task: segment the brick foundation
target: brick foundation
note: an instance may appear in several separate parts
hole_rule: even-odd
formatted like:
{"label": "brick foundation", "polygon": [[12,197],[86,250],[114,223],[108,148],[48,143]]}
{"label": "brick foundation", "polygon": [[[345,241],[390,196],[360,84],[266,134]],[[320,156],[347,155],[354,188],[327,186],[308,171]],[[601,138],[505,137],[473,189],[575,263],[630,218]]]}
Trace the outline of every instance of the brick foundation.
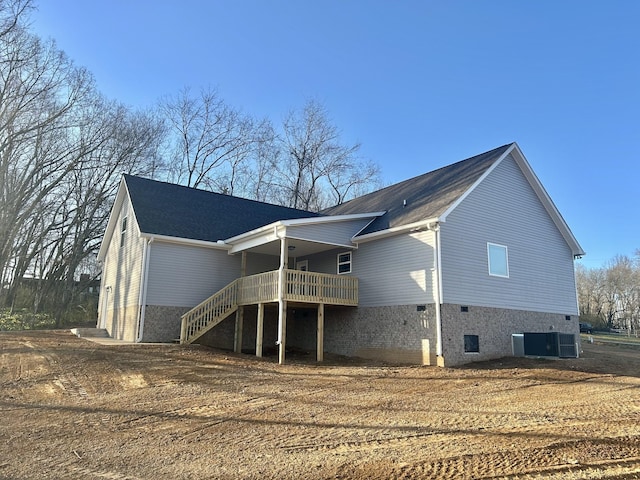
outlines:
{"label": "brick foundation", "polygon": [[434,305],[404,305],[400,306],[346,308],[328,308],[325,317],[325,351],[350,356],[355,356],[397,363],[402,363],[432,365],[436,365],[436,326]]}
{"label": "brick foundation", "polygon": [[[565,314],[557,314],[483,307],[467,306],[467,312],[462,312],[462,305],[444,304],[441,309],[444,358],[444,366],[454,366],[472,362],[493,359],[512,355],[512,334],[528,332],[553,332],[576,334],[576,340],[579,341],[578,316],[571,316],[568,321]],[[464,335],[477,335],[479,342],[479,353],[464,353]]]}

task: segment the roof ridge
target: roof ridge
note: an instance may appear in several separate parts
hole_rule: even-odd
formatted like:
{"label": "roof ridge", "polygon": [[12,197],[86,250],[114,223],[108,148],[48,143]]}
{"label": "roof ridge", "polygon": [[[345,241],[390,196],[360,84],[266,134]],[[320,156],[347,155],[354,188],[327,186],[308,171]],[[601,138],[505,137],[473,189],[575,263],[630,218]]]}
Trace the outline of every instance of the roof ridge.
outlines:
{"label": "roof ridge", "polygon": [[419,179],[434,175],[443,170],[454,168],[465,162],[469,162],[478,158],[479,157],[489,157],[494,155],[499,151],[506,150],[516,143],[512,142],[487,151],[450,164],[444,165],[433,170],[405,179],[382,188],[347,201],[347,202],[323,209],[320,213],[324,213],[331,214],[332,210],[355,201],[366,198],[384,194],[392,189],[398,189],[402,186],[412,183]]}
{"label": "roof ridge", "polygon": [[129,179],[134,179],[134,181],[155,182],[153,183],[164,185],[171,188],[177,188],[185,190],[183,191],[197,192],[204,194],[219,196],[264,205],[271,206],[294,211],[307,213],[317,215],[321,215],[317,212],[314,212],[307,210],[290,207],[268,202],[266,202],[230,194],[217,192],[195,187],[191,187],[176,183],[174,183],[164,180],[159,180],[146,177],[139,175],[124,173],[125,182]]}

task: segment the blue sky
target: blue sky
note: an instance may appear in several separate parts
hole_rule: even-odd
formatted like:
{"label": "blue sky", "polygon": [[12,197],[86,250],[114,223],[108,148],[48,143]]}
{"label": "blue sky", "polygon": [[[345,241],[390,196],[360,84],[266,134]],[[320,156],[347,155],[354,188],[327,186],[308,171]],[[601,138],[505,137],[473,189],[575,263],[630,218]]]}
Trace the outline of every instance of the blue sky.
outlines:
{"label": "blue sky", "polygon": [[258,117],[268,117],[277,124],[290,109],[302,106],[309,97],[324,103],[345,142],[362,142],[361,154],[380,164],[384,183],[394,183],[516,140],[588,255],[581,262],[589,267],[598,267],[618,254],[632,255],[640,245],[640,4],[634,0],[589,1],[579,0],[445,0],[437,1],[315,0],[179,0],[41,0],[32,17],[32,29],[42,37],[51,38],[79,65],[87,67],[95,76],[99,89],[107,96],[134,107],[149,108],[163,95],[174,95],[184,87],[214,87],[228,103]]}

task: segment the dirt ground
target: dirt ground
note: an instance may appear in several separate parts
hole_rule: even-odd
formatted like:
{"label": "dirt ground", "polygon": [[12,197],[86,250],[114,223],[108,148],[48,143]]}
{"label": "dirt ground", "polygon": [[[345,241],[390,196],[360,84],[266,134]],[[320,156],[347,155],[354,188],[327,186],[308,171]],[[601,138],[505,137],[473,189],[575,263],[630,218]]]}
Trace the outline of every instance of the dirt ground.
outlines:
{"label": "dirt ground", "polygon": [[467,479],[640,479],[640,350],[586,343],[583,358],[571,360],[508,359],[453,369],[397,366],[332,357],[320,366],[302,354],[290,355],[288,365],[278,366],[274,357],[262,359],[195,346],[159,345],[102,345],[77,338],[67,331],[0,333],[0,479],[80,478],[85,479],[374,479],[401,478]]}

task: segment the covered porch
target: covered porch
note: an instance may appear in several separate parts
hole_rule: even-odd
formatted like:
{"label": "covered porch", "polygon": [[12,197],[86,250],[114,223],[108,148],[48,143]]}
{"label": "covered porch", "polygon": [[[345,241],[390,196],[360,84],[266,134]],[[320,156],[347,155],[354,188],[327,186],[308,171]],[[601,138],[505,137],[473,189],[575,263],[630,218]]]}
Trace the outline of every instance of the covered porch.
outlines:
{"label": "covered porch", "polygon": [[[371,215],[319,218],[279,222],[225,241],[231,255],[242,255],[240,277],[183,315],[180,343],[191,343],[235,312],[234,351],[240,352],[242,348],[245,306],[257,305],[255,354],[260,358],[263,353],[264,323],[264,306],[277,306],[277,334],[278,360],[281,365],[285,358],[288,307],[303,307],[316,309],[316,355],[318,361],[323,361],[325,305],[333,305],[354,307],[358,305],[358,278],[353,276],[350,267],[344,273],[336,260],[335,252],[345,252],[351,259],[351,252],[358,247],[351,241],[353,236],[371,220]],[[270,258],[279,262],[279,269],[247,275],[247,271],[255,271],[256,264],[251,264],[252,255]],[[336,223],[341,223],[341,238],[336,237]],[[334,258],[330,266],[325,259]],[[326,272],[313,271],[315,266]],[[332,267],[336,273],[325,273]],[[325,225],[326,229],[310,228]],[[346,223],[352,228],[344,228]]]}
{"label": "covered porch", "polygon": [[358,279],[355,277],[297,270],[285,269],[266,272],[239,278],[183,315],[182,320],[180,343],[191,343],[213,328],[226,318],[236,313],[234,351],[241,352],[244,323],[244,306],[257,305],[256,356],[263,357],[264,313],[265,305],[278,304],[278,361],[282,364],[285,359],[287,316],[287,307],[292,306],[302,306],[317,308],[316,349],[317,361],[323,361],[324,329],[324,305],[358,306]]}

